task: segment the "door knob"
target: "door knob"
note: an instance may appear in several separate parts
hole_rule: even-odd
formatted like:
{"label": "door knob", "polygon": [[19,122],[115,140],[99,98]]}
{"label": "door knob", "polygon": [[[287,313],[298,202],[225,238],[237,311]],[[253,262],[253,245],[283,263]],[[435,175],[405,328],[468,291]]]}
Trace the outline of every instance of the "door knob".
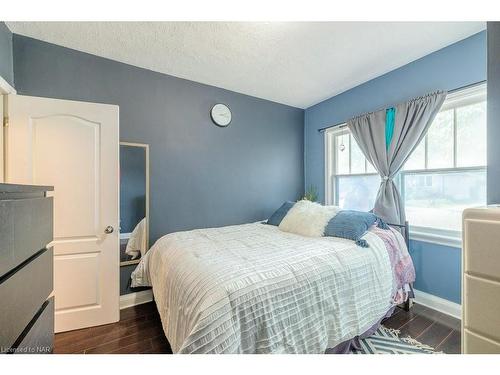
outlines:
{"label": "door knob", "polygon": [[110,234],[113,233],[114,229],[113,226],[107,226],[104,231],[106,234]]}

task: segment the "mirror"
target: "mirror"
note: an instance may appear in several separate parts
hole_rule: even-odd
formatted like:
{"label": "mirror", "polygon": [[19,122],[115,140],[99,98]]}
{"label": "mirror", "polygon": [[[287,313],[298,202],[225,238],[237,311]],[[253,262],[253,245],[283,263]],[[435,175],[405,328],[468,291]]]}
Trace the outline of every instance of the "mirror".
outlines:
{"label": "mirror", "polygon": [[137,264],[145,253],[149,248],[149,145],[140,143],[120,142],[120,265],[124,265]]}

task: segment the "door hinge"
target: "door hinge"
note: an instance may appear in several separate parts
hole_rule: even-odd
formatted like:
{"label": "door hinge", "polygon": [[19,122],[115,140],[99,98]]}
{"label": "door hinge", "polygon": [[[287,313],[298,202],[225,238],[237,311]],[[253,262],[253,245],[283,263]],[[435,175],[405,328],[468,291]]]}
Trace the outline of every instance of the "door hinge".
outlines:
{"label": "door hinge", "polygon": [[4,117],[3,120],[3,125],[4,127],[8,127],[9,123],[9,119],[8,117]]}

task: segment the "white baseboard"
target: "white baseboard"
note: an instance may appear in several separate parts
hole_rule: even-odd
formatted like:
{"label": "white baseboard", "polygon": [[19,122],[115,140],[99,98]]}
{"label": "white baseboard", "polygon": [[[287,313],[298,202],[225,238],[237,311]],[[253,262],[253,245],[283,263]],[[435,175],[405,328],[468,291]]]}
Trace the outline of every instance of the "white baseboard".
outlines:
{"label": "white baseboard", "polygon": [[153,301],[152,289],[142,291],[131,293],[120,296],[120,310],[137,305],[147,303]]}
{"label": "white baseboard", "polygon": [[438,311],[456,318],[461,320],[461,305],[447,300],[418,290],[414,289],[415,297],[414,302]]}

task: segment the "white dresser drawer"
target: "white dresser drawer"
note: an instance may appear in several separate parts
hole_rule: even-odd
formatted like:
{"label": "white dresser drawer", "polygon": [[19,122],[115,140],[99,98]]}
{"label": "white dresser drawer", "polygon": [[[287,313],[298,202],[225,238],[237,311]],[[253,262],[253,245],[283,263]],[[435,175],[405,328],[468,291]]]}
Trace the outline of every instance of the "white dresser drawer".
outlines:
{"label": "white dresser drawer", "polygon": [[470,354],[500,354],[500,343],[484,338],[473,333],[465,329],[464,334],[464,344],[463,353]]}
{"label": "white dresser drawer", "polygon": [[465,243],[464,250],[464,272],[479,275],[500,279],[500,221],[496,221],[472,219],[465,218],[464,227],[465,233],[464,237]]}
{"label": "white dresser drawer", "polygon": [[500,283],[467,275],[465,275],[464,295],[465,299],[465,309],[464,324],[465,328],[496,340],[500,341]]}

